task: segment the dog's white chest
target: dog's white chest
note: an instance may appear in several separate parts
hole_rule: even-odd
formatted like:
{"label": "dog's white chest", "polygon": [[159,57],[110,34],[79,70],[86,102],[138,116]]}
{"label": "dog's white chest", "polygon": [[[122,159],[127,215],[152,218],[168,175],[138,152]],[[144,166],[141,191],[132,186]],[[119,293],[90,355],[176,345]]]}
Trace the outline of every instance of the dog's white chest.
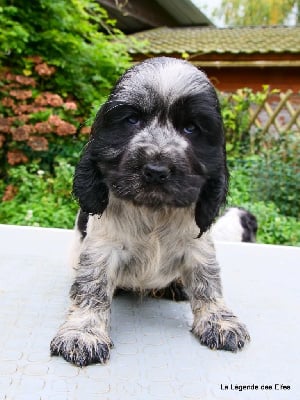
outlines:
{"label": "dog's white chest", "polygon": [[95,216],[89,219],[87,242],[89,253],[93,253],[96,259],[107,259],[107,273],[116,281],[116,286],[125,288],[146,290],[163,288],[181,275],[185,257],[190,241],[193,241],[197,234],[194,225],[192,209],[172,209],[157,211],[145,208],[137,207],[116,199],[112,197],[107,210],[100,219]]}
{"label": "dog's white chest", "polygon": [[138,289],[142,290],[147,289],[152,289],[165,287],[172,281],[180,275],[181,262],[183,258],[183,250],[175,252],[175,248],[172,252],[171,246],[167,246],[158,239],[150,235],[147,241],[143,241],[135,243],[130,246],[130,256],[128,264],[121,267],[118,276],[118,286],[126,288]]}

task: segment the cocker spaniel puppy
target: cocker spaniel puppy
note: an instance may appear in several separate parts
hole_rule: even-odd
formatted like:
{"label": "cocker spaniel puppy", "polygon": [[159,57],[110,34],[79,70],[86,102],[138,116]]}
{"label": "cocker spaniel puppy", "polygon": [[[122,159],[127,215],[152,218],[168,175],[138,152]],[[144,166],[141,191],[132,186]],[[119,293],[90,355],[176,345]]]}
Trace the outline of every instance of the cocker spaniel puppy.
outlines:
{"label": "cocker spaniel puppy", "polygon": [[112,344],[109,334],[110,309],[114,292],[118,287],[143,292],[175,286],[178,279],[182,282],[190,301],[194,319],[192,331],[199,339],[201,343],[213,349],[236,351],[242,348],[250,338],[246,328],[226,306],[223,300],[219,266],[216,260],[215,250],[208,231],[226,197],[228,177],[224,147],[224,136],[219,105],[215,90],[204,73],[186,61],[162,57],[147,60],[128,70],[117,83],[108,100],[101,108],[93,125],[90,140],[75,171],[74,194],[78,198],[81,209],[77,222],[82,234],[80,242],[80,253],[75,279],[70,292],[72,303],[66,320],[51,343],[51,355],[59,355],[79,366],[108,361]]}
{"label": "cocker spaniel puppy", "polygon": [[258,226],[256,217],[252,213],[245,209],[241,207],[229,207],[222,216],[218,218],[216,222],[212,225],[211,230],[211,235],[214,241],[219,241],[246,242],[255,242]]}

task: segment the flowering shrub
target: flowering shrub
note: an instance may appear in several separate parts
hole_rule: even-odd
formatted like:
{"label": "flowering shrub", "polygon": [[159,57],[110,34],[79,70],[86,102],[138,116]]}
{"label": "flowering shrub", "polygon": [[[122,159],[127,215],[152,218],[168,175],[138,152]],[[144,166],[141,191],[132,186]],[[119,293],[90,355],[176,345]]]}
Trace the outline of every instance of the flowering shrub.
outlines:
{"label": "flowering shrub", "polygon": [[8,164],[13,166],[30,162],[34,159],[41,159],[47,155],[48,161],[47,169],[52,169],[53,160],[55,155],[49,156],[50,148],[58,145],[60,137],[66,139],[63,146],[74,145],[76,141],[78,149],[82,147],[90,130],[89,126],[83,126],[84,115],[79,103],[70,95],[65,94],[65,98],[58,94],[48,91],[42,91],[44,80],[49,78],[55,74],[55,68],[51,68],[39,57],[33,57],[32,76],[28,77],[24,75],[12,73],[9,68],[3,68],[0,72],[0,79],[3,83],[0,87],[0,151],[2,156],[1,175],[6,177]]}
{"label": "flowering shrub", "polygon": [[[20,84],[31,87],[31,83],[25,80],[35,74],[43,78],[43,91],[48,91],[61,96],[65,93],[72,93],[85,109],[85,114],[89,115],[92,106],[96,108],[108,93],[112,85],[129,64],[129,58],[126,46],[121,40],[114,40],[123,37],[122,33],[114,28],[114,21],[109,19],[107,13],[96,0],[37,0],[33,1],[13,0],[2,0],[0,8],[0,64],[11,67],[15,71],[24,75]],[[16,93],[24,99],[31,98],[30,89],[26,89],[23,93]]]}
{"label": "flowering shrub", "polygon": [[[29,189],[26,196],[21,195],[26,188],[22,174],[27,177],[27,183],[32,173],[32,188],[36,186],[46,192],[39,195],[48,198],[53,189],[50,184],[62,170],[57,168],[57,155],[62,156],[67,164],[73,166],[77,162],[81,151],[88,138],[90,129],[88,121],[93,121],[94,112],[104,100],[113,84],[119,76],[129,65],[129,58],[125,45],[114,39],[123,38],[122,33],[114,28],[114,23],[96,0],[38,0],[25,2],[21,0],[2,0],[0,8],[0,223],[24,223],[24,219],[17,222],[20,209],[31,204],[33,199],[43,204],[38,196],[34,197]],[[37,203],[36,209],[32,204],[33,216],[40,219],[36,223],[57,225],[53,212],[48,219]],[[41,186],[33,167],[45,172],[43,179],[47,176],[49,186]],[[70,201],[70,182],[68,182],[68,190],[63,195]],[[52,204],[60,203],[58,197]],[[44,217],[38,216],[39,212],[43,213]],[[20,175],[16,178],[17,170]]]}

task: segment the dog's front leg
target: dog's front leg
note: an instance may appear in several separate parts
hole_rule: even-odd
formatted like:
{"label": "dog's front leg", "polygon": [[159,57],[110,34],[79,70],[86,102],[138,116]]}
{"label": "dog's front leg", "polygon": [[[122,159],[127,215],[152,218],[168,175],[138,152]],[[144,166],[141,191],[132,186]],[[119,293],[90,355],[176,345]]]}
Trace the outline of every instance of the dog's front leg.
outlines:
{"label": "dog's front leg", "polygon": [[80,261],[75,280],[71,288],[70,295],[72,302],[66,321],[60,328],[50,345],[51,355],[61,355],[64,359],[81,367],[93,363],[105,363],[109,358],[110,349],[112,345],[109,335],[110,309],[114,288],[111,281],[108,276],[109,266],[109,257],[95,257],[91,251],[81,253]]}
{"label": "dog's front leg", "polygon": [[213,245],[208,241],[200,253],[194,257],[190,257],[190,263],[187,267],[183,276],[183,281],[185,286],[188,291],[191,303],[194,319],[192,331],[200,340],[201,344],[205,345],[212,349],[221,349],[235,352],[239,349],[243,348],[245,344],[250,338],[246,327],[238,319],[226,306],[223,300],[219,266],[216,260]]}

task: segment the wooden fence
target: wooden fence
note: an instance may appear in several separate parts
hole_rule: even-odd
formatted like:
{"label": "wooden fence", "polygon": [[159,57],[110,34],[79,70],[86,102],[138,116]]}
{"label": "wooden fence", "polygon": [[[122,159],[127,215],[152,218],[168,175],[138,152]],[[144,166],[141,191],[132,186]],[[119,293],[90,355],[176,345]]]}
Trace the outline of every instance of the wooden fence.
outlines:
{"label": "wooden fence", "polygon": [[300,93],[294,93],[291,89],[286,92],[275,95],[271,93],[260,106],[255,106],[249,110],[251,115],[250,124],[250,131],[253,130],[259,129],[261,135],[268,133],[279,135],[285,132],[300,132]]}

